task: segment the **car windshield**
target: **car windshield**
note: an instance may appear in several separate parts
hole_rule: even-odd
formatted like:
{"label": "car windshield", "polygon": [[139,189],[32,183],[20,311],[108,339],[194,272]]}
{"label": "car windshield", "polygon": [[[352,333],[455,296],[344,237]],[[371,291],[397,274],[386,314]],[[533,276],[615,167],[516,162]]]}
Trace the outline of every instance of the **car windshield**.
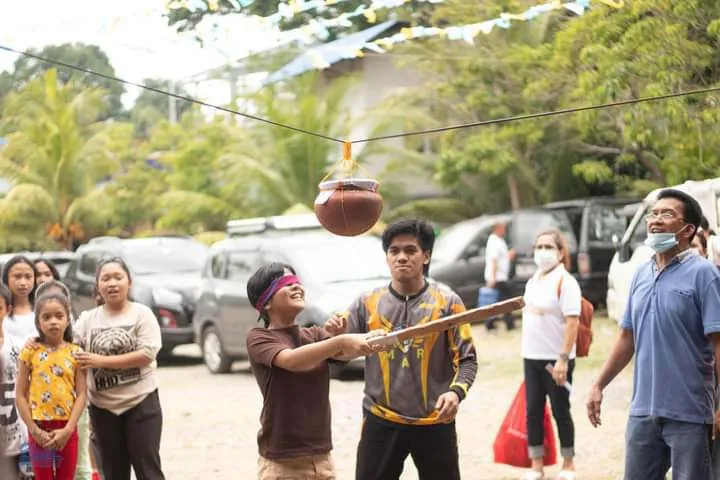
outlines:
{"label": "car windshield", "polygon": [[170,242],[164,243],[160,242],[155,244],[134,245],[123,249],[123,258],[134,273],[140,275],[201,272],[206,260],[208,250],[204,245],[193,242]]}
{"label": "car windshield", "polygon": [[644,217],[648,209],[646,205],[642,204],[638,209],[623,236],[623,243],[627,244],[634,249],[644,242],[647,236],[646,223]]}
{"label": "car windshield", "polygon": [[475,222],[470,222],[466,223],[459,223],[451,226],[443,230],[438,236],[435,242],[432,255],[432,262],[436,264],[451,262],[457,259],[470,242],[477,234],[481,230],[482,224]]}
{"label": "car windshield", "polygon": [[521,252],[532,252],[536,236],[539,232],[549,229],[558,229],[563,235],[568,243],[568,248],[573,252],[577,250],[576,240],[570,224],[564,212],[558,211],[537,211],[535,212],[517,212],[512,225],[514,232],[512,239],[514,243],[510,246],[515,250]]}
{"label": "car windshield", "polygon": [[367,280],[390,279],[390,274],[380,240],[372,237],[338,239],[332,242],[325,242],[312,245],[304,245],[299,247],[292,252],[292,263],[297,267],[299,272],[307,272],[314,282],[325,284]]}

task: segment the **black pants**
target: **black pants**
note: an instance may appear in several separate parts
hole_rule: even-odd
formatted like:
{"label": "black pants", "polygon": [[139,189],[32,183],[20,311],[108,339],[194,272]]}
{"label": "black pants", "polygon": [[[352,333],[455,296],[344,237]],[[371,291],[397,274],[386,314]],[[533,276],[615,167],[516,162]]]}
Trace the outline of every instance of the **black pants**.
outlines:
{"label": "black pants", "polygon": [[397,425],[365,412],[365,418],[357,453],[356,480],[398,480],[402,472],[405,459],[410,454],[419,474],[419,480],[460,480],[457,437],[454,423],[424,426],[411,426]]}
{"label": "black pants", "polygon": [[[524,359],[524,370],[526,393],[526,403],[528,442],[531,458],[537,458],[545,455],[542,447],[544,443],[544,412],[546,401],[546,396],[550,397],[552,412],[556,422],[559,434],[561,447],[561,453],[563,457],[574,457],[574,425],[570,410],[569,393],[566,388],[556,385],[550,373],[546,369],[547,363],[554,364],[556,360],[534,360]],[[572,384],[575,360],[570,360],[568,366],[567,381]]]}
{"label": "black pants", "polygon": [[162,412],[157,389],[139,404],[121,415],[90,405],[90,416],[92,425],[100,451],[102,462],[102,471],[104,480],[131,480],[131,465],[137,480],[164,480],[164,475],[161,469],[160,446],[162,427]]}
{"label": "black pants", "polygon": [[[499,293],[499,301],[503,301],[512,298],[512,293],[510,290],[510,286],[508,282],[497,282],[495,286]],[[515,328],[515,320],[512,313],[506,313],[503,317],[507,330],[511,330]],[[485,320],[485,326],[487,330],[492,330],[496,328],[495,323],[499,317],[493,317]]]}
{"label": "black pants", "polygon": [[89,447],[90,445],[90,451],[92,455],[95,466],[97,470],[100,475],[101,480],[106,480],[103,475],[102,464],[102,459],[100,451],[100,447],[99,442],[95,433],[93,432],[90,438]]}

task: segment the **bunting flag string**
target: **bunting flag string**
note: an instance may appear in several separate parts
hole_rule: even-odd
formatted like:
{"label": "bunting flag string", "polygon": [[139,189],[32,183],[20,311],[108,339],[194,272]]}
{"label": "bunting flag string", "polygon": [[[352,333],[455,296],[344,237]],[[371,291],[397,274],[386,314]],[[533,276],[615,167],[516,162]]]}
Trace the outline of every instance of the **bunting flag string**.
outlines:
{"label": "bunting flag string", "polygon": [[[320,13],[333,6],[351,1],[352,0],[291,0],[278,3],[278,9],[274,14],[264,17],[260,17],[266,24],[277,25],[283,20],[287,21],[292,19],[298,14],[314,10]],[[218,0],[171,0],[166,5],[167,10],[173,10],[184,8],[192,12],[198,11],[215,12],[219,9]],[[413,0],[373,0],[369,6],[360,5],[354,12],[349,12],[353,16],[366,15],[371,17],[374,10],[398,7],[409,3]],[[233,4],[234,8],[239,12],[253,4],[255,0],[230,0]],[[415,0],[422,3],[441,3],[446,0]]]}
{"label": "bunting flag string", "polygon": [[[351,19],[362,16],[366,18],[367,22],[373,24],[377,22],[377,10],[396,8],[413,0],[373,0],[369,6],[361,5],[352,11],[343,13],[334,18],[314,18],[309,21],[307,25],[283,32],[283,36],[290,40],[297,40],[306,44],[310,44],[317,40],[323,41],[330,37],[330,28],[348,28],[353,26]],[[325,6],[345,2],[350,0],[312,0],[304,4],[319,3],[325,4]],[[269,17],[264,17],[270,24],[275,25],[279,19],[274,16],[279,14],[279,12]],[[442,3],[446,0],[415,0],[416,2],[434,4]],[[317,5],[312,8],[322,8]]]}
{"label": "bunting flag string", "polygon": [[[369,5],[361,5],[351,12],[344,12],[333,18],[325,18],[317,17],[310,19],[306,25],[277,33],[277,45],[298,42],[304,45],[311,45],[319,41],[325,41],[331,36],[330,28],[349,28],[353,26],[352,19],[364,16],[368,23],[375,24],[378,19],[377,10],[396,8],[408,3],[413,0],[373,0]],[[280,3],[276,13],[266,17],[258,17],[263,27],[270,30],[276,29],[281,20],[290,20],[297,14],[315,9],[319,12],[332,6],[350,1],[350,0],[298,0],[294,2]],[[215,35],[216,39],[229,38],[236,28],[236,23],[232,15],[227,15],[223,17],[215,17],[199,23],[196,29],[204,37]],[[202,0],[174,0],[169,4],[178,9],[178,4],[188,3],[186,8],[193,8],[193,2],[205,5]],[[414,0],[421,3],[436,4],[445,2],[445,0]]]}
{"label": "bunting flag string", "polygon": [[[472,24],[441,28],[418,26],[406,28],[391,36],[382,38],[359,46],[354,43],[344,47],[343,58],[357,58],[363,55],[364,49],[379,53],[384,53],[395,45],[410,40],[435,36],[443,36],[450,40],[463,40],[471,44],[480,33],[488,34],[495,28],[509,29],[514,22],[532,20],[543,13],[564,9],[581,16],[595,4],[602,4],[618,10],[624,6],[624,0],[577,0],[566,2],[559,0],[554,0],[531,7],[520,13],[503,13],[496,18]],[[306,25],[279,33],[277,45],[293,43],[297,42],[309,46],[328,39],[332,28],[352,28],[352,19],[364,15],[369,23],[375,23],[377,19],[377,10],[401,6],[412,0],[373,0],[369,6],[362,5],[350,12],[343,13],[333,18],[313,18]],[[289,19],[298,13],[316,9],[320,10],[350,0],[297,0],[279,4],[277,13],[263,19],[274,25],[280,18]],[[217,17],[212,32],[219,38],[228,38],[229,34],[234,28],[232,18],[222,22]],[[202,0],[173,0],[174,3],[204,4]],[[329,64],[320,56],[313,54],[319,66]],[[432,4],[442,3],[446,0],[415,0]],[[204,30],[201,22],[199,29]]]}
{"label": "bunting flag string", "polygon": [[488,35],[496,28],[507,29],[511,28],[515,22],[530,21],[545,13],[558,10],[567,10],[579,16],[583,14],[595,4],[604,4],[617,10],[624,6],[622,1],[608,0],[577,0],[569,2],[554,0],[531,7],[519,14],[503,13],[496,18],[477,23],[440,28],[419,26],[404,28],[397,33],[368,42],[363,41],[353,42],[340,42],[336,44],[323,44],[309,50],[306,54],[311,60],[315,69],[321,70],[327,68],[339,59],[350,59],[363,57],[368,50],[382,55],[398,44],[416,39],[440,36],[444,37],[448,40],[461,40],[473,45],[477,36],[481,33]]}
{"label": "bunting flag string", "polygon": [[519,14],[502,13],[499,17],[481,22],[458,26],[453,26],[442,28],[418,26],[402,29],[399,33],[370,42],[365,43],[360,51],[354,52],[356,56],[362,56],[362,50],[367,49],[379,53],[384,53],[395,45],[409,40],[437,36],[443,36],[450,40],[462,40],[472,45],[476,37],[481,33],[488,35],[496,28],[509,29],[514,22],[533,20],[542,14],[557,10],[567,10],[579,16],[583,15],[590,8],[592,3],[604,4],[618,10],[624,6],[622,1],[604,0],[577,0],[570,2],[564,2],[556,0],[531,7]]}

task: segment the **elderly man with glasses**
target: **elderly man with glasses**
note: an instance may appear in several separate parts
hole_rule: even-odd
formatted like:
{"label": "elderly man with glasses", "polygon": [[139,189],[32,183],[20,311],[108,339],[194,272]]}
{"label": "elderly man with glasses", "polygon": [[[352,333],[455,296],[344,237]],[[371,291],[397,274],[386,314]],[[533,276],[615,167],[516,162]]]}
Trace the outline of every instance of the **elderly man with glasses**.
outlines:
{"label": "elderly man with glasses", "polygon": [[711,453],[715,412],[714,397],[714,358],[716,351],[720,352],[720,272],[711,262],[692,251],[690,245],[700,226],[702,215],[699,203],[686,193],[667,188],[658,194],[658,199],[646,217],[648,238],[645,243],[655,251],[655,255],[638,269],[631,283],[629,299],[619,336],[590,392],[587,406],[589,419],[594,426],[600,425],[600,409],[604,390],[635,356],[634,387],[626,433],[625,480],[663,480],[672,465],[673,480],[711,480]]}

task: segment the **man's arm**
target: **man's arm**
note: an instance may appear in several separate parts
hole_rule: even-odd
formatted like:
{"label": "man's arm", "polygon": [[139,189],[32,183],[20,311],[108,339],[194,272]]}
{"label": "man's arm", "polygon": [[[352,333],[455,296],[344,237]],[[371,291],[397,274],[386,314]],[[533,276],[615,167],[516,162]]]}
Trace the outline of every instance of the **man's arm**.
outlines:
{"label": "man's arm", "polygon": [[494,288],[496,284],[497,272],[497,267],[498,263],[497,258],[494,258],[490,259],[490,275],[489,279],[485,280],[488,287]]}
{"label": "man's arm", "polygon": [[[716,381],[714,387],[716,395],[717,397],[718,383],[720,380],[720,333],[714,333],[709,336],[713,344],[714,351],[715,371],[715,375]],[[720,430],[720,406],[716,405],[715,420],[714,425],[715,429],[714,432],[716,436]]]}
{"label": "man's arm", "polygon": [[[471,326],[468,324],[462,324],[448,331],[450,347],[450,353],[453,357],[457,353],[459,360],[459,367],[455,377],[450,386],[450,391],[455,392],[462,401],[467,395],[469,390],[473,384],[476,377],[478,367],[476,350],[474,345]],[[463,313],[466,309],[459,297],[455,296],[451,305],[450,314]]]}
{"label": "man's arm", "polygon": [[635,352],[635,347],[633,325],[633,297],[638,279],[639,269],[634,275],[631,281],[628,298],[623,318],[621,322],[621,330],[614,344],[610,354],[603,366],[599,375],[591,387],[586,406],[589,420],[594,427],[601,425],[601,405],[603,397],[602,392],[617,375],[625,368],[632,358]]}
{"label": "man's arm", "polygon": [[625,368],[632,358],[635,352],[634,335],[632,330],[626,328],[622,328],[620,333],[614,344],[611,352],[604,364],[600,374],[591,387],[586,406],[589,420],[594,427],[601,426],[601,407],[603,396],[603,391],[612,380]]}
{"label": "man's arm", "polygon": [[489,276],[485,280],[486,285],[491,288],[494,288],[496,284],[496,279],[498,264],[498,255],[496,242],[494,240],[493,236],[490,236],[486,245],[486,263],[489,267]]}
{"label": "man's arm", "polygon": [[[342,320],[340,321],[344,322],[344,331],[348,333],[368,333],[367,316],[367,310],[365,306],[364,295],[357,297],[350,306],[347,311],[341,315]],[[331,358],[338,362],[347,362],[358,356],[354,356],[348,352],[342,351]]]}
{"label": "man's arm", "polygon": [[599,375],[594,383],[602,392],[611,382],[628,364],[632,359],[635,352],[634,336],[632,330],[623,328],[617,338],[614,344],[611,352],[604,364]]}
{"label": "man's arm", "polygon": [[720,333],[714,333],[710,335],[711,342],[712,340],[714,350],[715,366],[715,373],[717,381],[720,382]]}
{"label": "man's arm", "polygon": [[[477,371],[477,359],[473,341],[471,328],[469,324],[461,324],[447,331],[450,358],[458,358],[458,365],[455,375],[450,384],[449,391],[442,394],[438,397],[435,407],[441,420],[448,422],[455,418],[460,403],[466,396],[475,379]],[[450,309],[448,314],[460,313],[466,310],[461,300],[457,295],[453,295],[450,301]]]}
{"label": "man's arm", "polygon": [[367,318],[367,310],[365,306],[364,296],[360,296],[355,300],[345,312],[333,314],[331,318],[326,322],[323,328],[326,335],[330,337],[346,333],[368,333]]}
{"label": "man's arm", "polygon": [[594,383],[593,387],[598,386],[600,391],[604,390],[607,386],[627,365],[631,360],[635,352],[633,317],[634,303],[633,295],[637,286],[639,271],[638,269],[635,273],[631,281],[628,298],[623,318],[621,322],[621,331],[614,344],[610,354],[603,366],[599,375]]}
{"label": "man's arm", "polygon": [[[713,345],[715,364],[715,375],[717,380],[720,381],[720,367],[719,363],[720,357],[720,320],[719,316],[720,306],[720,276],[714,266],[700,282],[705,287],[700,292],[699,298],[701,307],[701,314],[703,325],[703,331],[710,339]],[[720,409],[716,408],[715,421],[715,428],[717,432],[720,427]]]}
{"label": "man's arm", "polygon": [[471,327],[466,324],[456,327],[454,334],[455,338],[459,343],[458,347],[460,354],[459,367],[457,375],[449,389],[457,394],[461,401],[466,397],[475,380],[478,367],[476,351],[473,344]]}

